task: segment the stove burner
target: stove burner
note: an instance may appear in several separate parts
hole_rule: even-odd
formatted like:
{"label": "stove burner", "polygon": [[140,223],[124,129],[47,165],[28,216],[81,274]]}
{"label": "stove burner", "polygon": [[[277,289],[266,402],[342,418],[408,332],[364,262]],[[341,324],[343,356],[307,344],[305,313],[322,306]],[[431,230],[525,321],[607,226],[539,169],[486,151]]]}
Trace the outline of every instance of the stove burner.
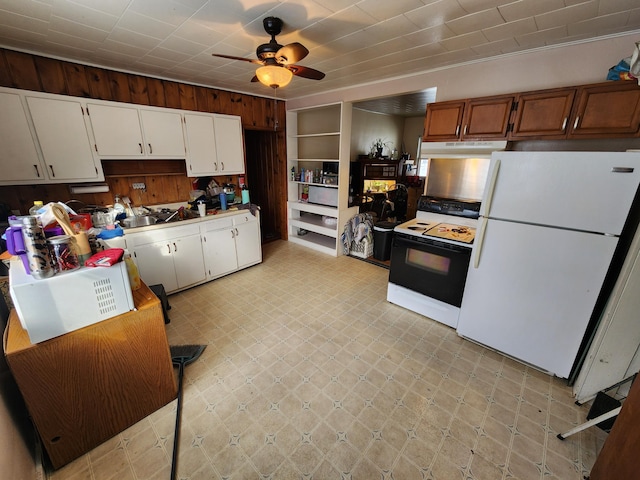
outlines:
{"label": "stove burner", "polygon": [[[407,228],[411,230],[416,230],[416,231],[420,230],[425,230],[425,228],[424,227],[414,226],[408,226]],[[427,225],[429,224],[425,224],[423,225]]]}
{"label": "stove burner", "polygon": [[420,221],[416,222],[416,225],[420,225],[429,226],[430,224],[425,222],[421,222]]}

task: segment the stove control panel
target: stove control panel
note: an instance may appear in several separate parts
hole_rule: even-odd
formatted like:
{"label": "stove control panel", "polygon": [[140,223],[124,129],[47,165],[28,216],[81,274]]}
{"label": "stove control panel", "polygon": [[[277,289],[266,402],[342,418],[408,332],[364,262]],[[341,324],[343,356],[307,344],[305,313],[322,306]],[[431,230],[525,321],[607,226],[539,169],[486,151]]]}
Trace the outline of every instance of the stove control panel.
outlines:
{"label": "stove control panel", "polygon": [[468,218],[479,218],[480,202],[440,198],[423,195],[419,199],[417,207],[418,211],[437,213]]}

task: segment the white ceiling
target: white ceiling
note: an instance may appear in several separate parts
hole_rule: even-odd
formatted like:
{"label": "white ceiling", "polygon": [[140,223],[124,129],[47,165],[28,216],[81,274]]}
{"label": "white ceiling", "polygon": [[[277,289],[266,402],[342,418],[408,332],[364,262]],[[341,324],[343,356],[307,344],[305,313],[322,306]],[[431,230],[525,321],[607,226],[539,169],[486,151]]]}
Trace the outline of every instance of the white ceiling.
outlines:
{"label": "white ceiling", "polygon": [[[553,45],[640,30],[640,1],[633,0],[272,0],[0,0],[0,46],[124,71],[258,95],[272,96],[273,91],[258,83],[250,83],[256,64],[211,57],[212,52],[255,59],[255,47],[270,40],[261,23],[265,16],[277,16],[284,21],[283,32],[276,38],[281,45],[300,41],[311,53],[298,64],[326,72],[325,80],[317,81],[294,77],[292,83],[276,93],[279,98],[295,98],[512,53]],[[402,99],[405,104],[416,104],[414,96]]]}

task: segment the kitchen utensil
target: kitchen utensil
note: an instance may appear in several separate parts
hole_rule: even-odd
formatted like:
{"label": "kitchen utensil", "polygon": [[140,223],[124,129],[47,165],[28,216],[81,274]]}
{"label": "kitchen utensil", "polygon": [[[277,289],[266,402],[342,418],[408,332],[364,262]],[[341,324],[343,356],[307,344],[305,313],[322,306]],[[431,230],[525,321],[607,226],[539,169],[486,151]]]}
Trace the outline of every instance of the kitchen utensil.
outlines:
{"label": "kitchen utensil", "polygon": [[76,252],[79,260],[82,265],[91,255],[91,249],[86,232],[76,233],[72,226],[68,213],[64,208],[54,203],[51,207],[54,216],[67,235],[71,236],[74,240]]}
{"label": "kitchen utensil", "polygon": [[170,346],[170,351],[173,365],[178,366],[178,379],[177,408],[174,437],[171,473],[171,480],[176,479],[178,450],[179,444],[179,438],[181,419],[182,399],[184,367],[198,359],[206,347],[206,345],[182,345],[180,346]]}
{"label": "kitchen utensil", "polygon": [[179,209],[174,212],[168,217],[163,221],[166,223],[173,219],[173,218],[184,210],[184,207],[181,206]]}

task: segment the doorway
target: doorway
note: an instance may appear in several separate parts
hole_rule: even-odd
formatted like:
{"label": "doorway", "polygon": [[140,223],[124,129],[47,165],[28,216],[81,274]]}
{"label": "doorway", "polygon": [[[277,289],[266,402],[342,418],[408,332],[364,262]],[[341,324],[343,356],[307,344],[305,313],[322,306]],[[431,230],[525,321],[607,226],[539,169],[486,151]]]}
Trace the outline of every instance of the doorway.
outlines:
{"label": "doorway", "polygon": [[260,206],[262,243],[265,243],[283,238],[282,228],[286,223],[280,203],[280,198],[287,198],[283,191],[283,175],[278,156],[278,132],[274,131],[251,130],[245,129],[245,145],[247,173],[247,188],[249,189],[251,202]]}

